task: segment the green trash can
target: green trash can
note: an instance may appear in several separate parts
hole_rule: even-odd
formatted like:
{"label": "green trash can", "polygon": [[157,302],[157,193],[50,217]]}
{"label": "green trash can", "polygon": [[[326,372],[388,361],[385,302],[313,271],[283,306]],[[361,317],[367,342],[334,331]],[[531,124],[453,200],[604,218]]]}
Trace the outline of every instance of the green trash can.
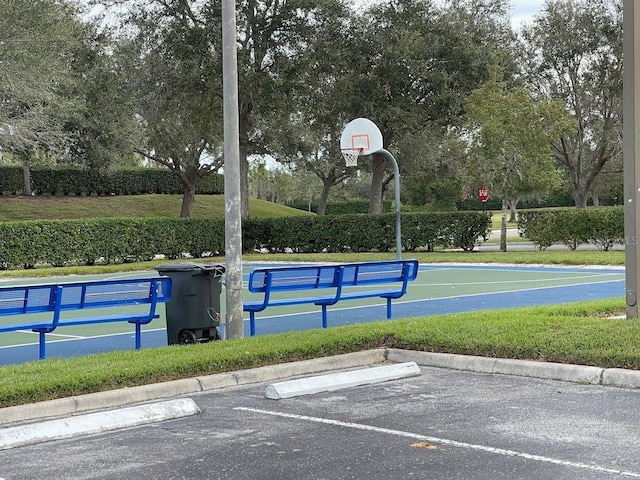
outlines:
{"label": "green trash can", "polygon": [[156,267],[160,275],[167,276],[172,279],[172,296],[166,304],[167,345],[180,344],[191,344],[219,339],[220,335],[218,330],[221,320],[220,299],[222,286],[221,280],[226,268],[223,264],[203,264],[191,263],[162,264]]}

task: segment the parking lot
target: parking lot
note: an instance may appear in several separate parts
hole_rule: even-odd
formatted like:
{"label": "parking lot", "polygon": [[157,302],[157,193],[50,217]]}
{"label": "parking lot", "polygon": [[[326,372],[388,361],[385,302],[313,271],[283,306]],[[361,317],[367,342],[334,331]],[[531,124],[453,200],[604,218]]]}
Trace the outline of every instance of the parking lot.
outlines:
{"label": "parking lot", "polygon": [[374,479],[587,479],[640,478],[640,419],[640,391],[504,375],[476,373],[422,366],[421,376],[282,400],[269,400],[264,397],[267,382],[190,395],[202,412],[196,416],[102,434],[57,441],[0,451],[0,476],[3,480],[72,478],[77,479]]}

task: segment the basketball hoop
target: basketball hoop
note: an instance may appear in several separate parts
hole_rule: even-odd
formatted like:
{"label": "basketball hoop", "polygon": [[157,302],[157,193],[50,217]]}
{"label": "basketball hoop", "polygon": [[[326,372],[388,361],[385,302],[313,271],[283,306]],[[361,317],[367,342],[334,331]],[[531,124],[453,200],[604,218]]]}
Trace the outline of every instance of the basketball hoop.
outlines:
{"label": "basketball hoop", "polygon": [[343,156],[345,160],[346,167],[353,167],[357,166],[357,162],[358,158],[363,152],[363,148],[353,148],[349,149],[342,149],[341,151]]}

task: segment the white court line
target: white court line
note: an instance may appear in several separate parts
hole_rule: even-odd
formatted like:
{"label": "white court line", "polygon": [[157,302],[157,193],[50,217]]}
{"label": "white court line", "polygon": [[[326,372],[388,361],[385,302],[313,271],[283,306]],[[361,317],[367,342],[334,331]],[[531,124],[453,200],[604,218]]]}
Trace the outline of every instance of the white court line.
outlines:
{"label": "white court line", "polygon": [[[599,278],[610,276],[616,277],[615,279],[609,280],[604,280],[594,283],[603,283],[613,281],[619,281],[623,279],[618,277],[622,274],[600,274],[580,276],[562,277],[546,278],[540,279],[518,280],[488,281],[472,282],[439,283],[418,283],[412,282],[409,286],[455,286],[478,285],[492,285],[507,284],[530,283],[550,282],[570,280],[574,281],[586,279]],[[563,284],[555,286],[568,286]]]}
{"label": "white court line", "polygon": [[[129,336],[133,338],[136,334],[133,332],[122,332],[120,333],[106,334],[94,336],[73,338],[72,336],[65,336],[69,338],[47,341],[47,343],[59,343],[80,340],[88,340],[121,336],[125,335]],[[20,347],[24,347],[37,345],[40,344],[36,342],[34,343],[29,343],[10,345],[4,346],[0,346],[0,350]],[[155,329],[143,330],[142,333],[152,332],[159,331],[165,331],[167,328],[159,328]],[[25,333],[36,333],[30,331]]]}
{"label": "white court line", "polygon": [[[83,339],[90,338],[90,337],[74,335],[68,335],[56,333],[51,332],[46,334],[49,336],[62,337],[66,338],[75,339]],[[29,334],[34,335],[38,335],[39,337],[39,332],[35,332],[31,330],[16,330],[17,333]]]}
{"label": "white court line", "polygon": [[640,478],[640,473],[631,472],[582,463],[569,461],[522,452],[440,438],[428,436],[402,431],[366,425],[323,418],[277,412],[237,406],[234,410],[309,422],[317,423],[378,433],[408,438],[415,440],[474,450],[494,454],[520,458],[572,468],[636,478]]}

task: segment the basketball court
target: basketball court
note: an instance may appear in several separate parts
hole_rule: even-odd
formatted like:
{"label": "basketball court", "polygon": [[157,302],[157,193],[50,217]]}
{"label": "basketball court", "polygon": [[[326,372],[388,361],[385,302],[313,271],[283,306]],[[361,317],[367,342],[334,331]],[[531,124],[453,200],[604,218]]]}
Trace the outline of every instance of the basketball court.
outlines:
{"label": "basketball court", "polygon": [[[480,310],[509,308],[611,298],[624,296],[624,270],[620,268],[582,268],[470,265],[421,264],[417,280],[409,284],[407,294],[392,304],[392,319]],[[133,326],[126,323],[60,328],[47,336],[47,357],[69,357],[101,352],[134,348]],[[321,328],[321,308],[313,305],[271,307],[256,315],[256,335]],[[386,304],[384,299],[365,299],[340,302],[328,309],[329,328],[339,326],[386,320]],[[29,331],[0,334],[0,364],[13,364],[36,360],[38,335]],[[142,349],[167,345],[164,306],[159,306],[160,318],[143,327]],[[157,275],[154,270],[120,275],[94,276],[102,279]],[[28,282],[72,281],[78,277],[70,276],[62,278],[33,279]],[[258,265],[248,263],[243,266],[243,277],[245,285],[250,271]],[[21,284],[26,280],[4,281],[0,285]],[[225,292],[223,287],[220,310],[225,311]],[[249,335],[247,316],[245,316],[245,335]],[[244,288],[245,299],[253,298]],[[13,322],[11,317],[0,319],[3,322]]]}

